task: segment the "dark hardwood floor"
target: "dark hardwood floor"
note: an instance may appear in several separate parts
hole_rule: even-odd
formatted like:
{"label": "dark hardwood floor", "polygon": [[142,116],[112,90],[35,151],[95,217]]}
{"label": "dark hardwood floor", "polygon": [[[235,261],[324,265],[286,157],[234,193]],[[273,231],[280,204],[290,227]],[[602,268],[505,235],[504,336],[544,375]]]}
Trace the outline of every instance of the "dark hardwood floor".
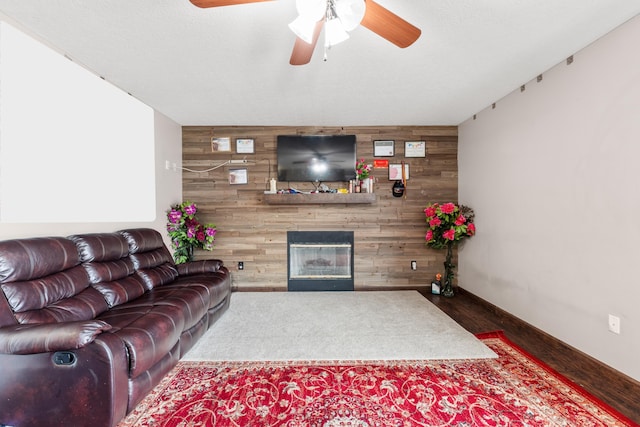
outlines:
{"label": "dark hardwood floor", "polygon": [[558,340],[463,289],[458,289],[454,298],[447,298],[437,295],[433,295],[427,290],[419,290],[423,295],[471,333],[477,333],[502,330],[510,340],[564,376],[640,425],[640,383]]}

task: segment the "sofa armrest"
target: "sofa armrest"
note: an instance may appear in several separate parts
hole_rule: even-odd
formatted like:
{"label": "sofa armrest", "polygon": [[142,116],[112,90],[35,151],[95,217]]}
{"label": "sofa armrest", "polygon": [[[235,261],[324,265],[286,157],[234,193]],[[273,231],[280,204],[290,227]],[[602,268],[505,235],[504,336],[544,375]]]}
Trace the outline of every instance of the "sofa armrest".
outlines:
{"label": "sofa armrest", "polygon": [[92,342],[99,334],[112,328],[108,323],[96,320],[44,324],[35,324],[8,326],[0,328],[0,353],[11,354],[33,354],[76,349],[81,348]]}
{"label": "sofa armrest", "polygon": [[207,260],[193,261],[181,264],[177,264],[176,267],[180,276],[216,272],[220,270],[223,265],[223,261],[216,259],[209,259]]}

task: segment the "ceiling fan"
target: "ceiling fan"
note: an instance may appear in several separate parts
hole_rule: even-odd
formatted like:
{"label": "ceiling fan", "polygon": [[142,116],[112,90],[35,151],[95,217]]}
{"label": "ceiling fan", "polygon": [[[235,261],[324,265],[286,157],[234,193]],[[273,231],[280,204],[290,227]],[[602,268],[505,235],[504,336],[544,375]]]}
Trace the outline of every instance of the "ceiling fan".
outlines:
{"label": "ceiling fan", "polygon": [[[325,46],[330,47],[348,38],[348,32],[361,25],[401,48],[407,47],[414,43],[422,31],[379,4],[372,0],[296,0],[296,5],[300,16],[289,25],[296,35],[296,39],[290,59],[290,65],[303,65],[309,63],[323,27],[325,28]],[[196,7],[207,8],[260,2],[272,0],[190,0]]]}

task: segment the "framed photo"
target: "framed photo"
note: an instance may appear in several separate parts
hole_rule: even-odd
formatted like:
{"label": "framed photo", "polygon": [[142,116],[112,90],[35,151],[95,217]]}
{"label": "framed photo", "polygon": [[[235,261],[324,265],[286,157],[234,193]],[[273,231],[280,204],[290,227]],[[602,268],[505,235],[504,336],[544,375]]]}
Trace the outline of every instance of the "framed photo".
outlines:
{"label": "framed photo", "polygon": [[236,184],[247,184],[248,180],[247,169],[230,169],[229,172],[229,184],[235,185]]}
{"label": "framed photo", "polygon": [[373,142],[374,146],[373,153],[374,157],[394,157],[394,151],[395,141],[391,140],[377,140]]}
{"label": "framed photo", "polygon": [[236,153],[241,154],[252,154],[255,152],[254,145],[254,139],[244,138],[242,139],[236,139]]}
{"label": "framed photo", "polygon": [[211,141],[212,152],[229,152],[231,151],[231,147],[230,138],[228,137],[213,137],[212,136]]}
{"label": "framed photo", "polygon": [[[402,164],[390,164],[388,169],[389,173],[389,180],[392,181],[401,180],[403,179],[402,172]],[[407,181],[409,178],[409,164],[404,164],[405,173],[405,177],[404,177]]]}
{"label": "framed photo", "polygon": [[405,157],[426,157],[426,145],[425,141],[405,141]]}

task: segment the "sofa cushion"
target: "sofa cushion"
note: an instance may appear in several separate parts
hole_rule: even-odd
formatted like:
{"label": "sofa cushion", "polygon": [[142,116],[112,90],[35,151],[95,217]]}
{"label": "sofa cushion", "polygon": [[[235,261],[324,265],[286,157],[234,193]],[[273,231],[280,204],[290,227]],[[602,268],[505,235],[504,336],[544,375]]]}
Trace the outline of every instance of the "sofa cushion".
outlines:
{"label": "sofa cushion", "polygon": [[205,286],[197,285],[187,287],[172,285],[166,285],[154,289],[129,304],[129,305],[142,304],[151,304],[157,306],[173,306],[181,311],[184,321],[184,329],[188,329],[192,327],[205,316],[209,307],[210,292]]}
{"label": "sofa cushion", "polygon": [[177,276],[177,271],[171,264],[167,263],[155,267],[143,269],[136,271],[136,274],[145,285],[146,289],[150,290],[163,285],[173,282]]}
{"label": "sofa cushion", "polygon": [[165,247],[152,249],[146,252],[131,253],[131,258],[134,264],[134,267],[138,270],[148,269],[160,266],[167,265],[176,270],[174,274],[177,275],[177,271],[175,268],[171,255]]}
{"label": "sofa cushion", "polygon": [[106,303],[99,293],[89,287],[89,281],[86,271],[79,265],[66,271],[38,279],[20,282],[13,282],[0,285],[18,323],[23,324],[61,322],[93,319],[108,308]]}
{"label": "sofa cushion", "polygon": [[96,290],[92,288],[88,288],[72,297],[60,300],[41,309],[14,313],[15,317],[20,324],[60,323],[77,321],[90,320],[94,318],[108,309],[107,304],[102,295]]}
{"label": "sofa cushion", "polygon": [[156,230],[145,228],[138,228],[134,229],[128,229],[117,232],[122,235],[127,241],[129,248],[129,252],[133,254],[143,252],[147,252],[156,249],[165,247],[161,234]]}
{"label": "sofa cushion", "polygon": [[84,263],[83,265],[89,276],[91,283],[110,282],[108,281],[118,280],[132,275],[135,271],[131,259],[127,258],[123,258],[115,261],[91,262]]}
{"label": "sofa cushion", "polygon": [[73,241],[77,248],[81,262],[98,262],[119,260],[129,255],[129,246],[124,236],[118,233],[92,233],[90,234],[82,234],[69,236],[69,239]]}
{"label": "sofa cushion", "polygon": [[0,242],[0,283],[5,283],[17,281],[25,281],[43,277],[66,270],[79,264],[78,252],[73,242],[63,237],[44,237],[37,238],[9,240]]}
{"label": "sofa cushion", "polygon": [[101,293],[109,307],[114,307],[132,300],[142,295],[146,290],[145,283],[136,275],[133,262],[129,256],[129,246],[127,240],[120,233],[95,233],[91,234],[74,235],[69,237],[77,245],[80,257],[83,262],[82,266],[86,270],[93,287]]}
{"label": "sofa cushion", "polygon": [[132,301],[141,296],[145,293],[146,287],[140,278],[136,274],[117,280],[93,284],[92,287],[99,291],[110,308]]}
{"label": "sofa cushion", "polygon": [[68,270],[37,279],[7,283],[0,285],[6,297],[14,312],[22,312],[36,309],[40,309],[60,300],[72,297],[89,286],[89,280],[86,271],[79,265]]}
{"label": "sofa cushion", "polygon": [[179,276],[174,282],[172,286],[184,286],[189,287],[197,285],[205,286],[209,293],[209,308],[212,308],[216,306],[226,298],[230,292],[231,281],[226,268],[223,268],[215,273],[199,274],[184,276]]}
{"label": "sofa cushion", "polygon": [[178,272],[174,264],[170,253],[166,247],[159,232],[151,229],[141,229],[135,229],[121,230],[119,233],[125,238],[129,246],[130,257],[139,276],[145,284],[148,290],[171,282],[178,276]]}
{"label": "sofa cushion", "polygon": [[104,313],[98,318],[112,326],[111,332],[120,338],[126,347],[129,358],[129,377],[134,378],[143,373],[164,357],[177,343],[184,328],[184,316],[181,308],[170,305],[155,305],[151,303],[144,304],[135,300],[130,303],[123,304]]}
{"label": "sofa cushion", "polygon": [[95,290],[89,288],[90,282],[86,271],[79,264],[79,254],[73,241],[60,237],[47,237],[5,241],[0,243],[0,286],[14,319],[9,324],[10,316],[5,312],[2,316],[2,325],[17,324],[32,324],[87,320],[92,319],[107,309],[106,303]]}

